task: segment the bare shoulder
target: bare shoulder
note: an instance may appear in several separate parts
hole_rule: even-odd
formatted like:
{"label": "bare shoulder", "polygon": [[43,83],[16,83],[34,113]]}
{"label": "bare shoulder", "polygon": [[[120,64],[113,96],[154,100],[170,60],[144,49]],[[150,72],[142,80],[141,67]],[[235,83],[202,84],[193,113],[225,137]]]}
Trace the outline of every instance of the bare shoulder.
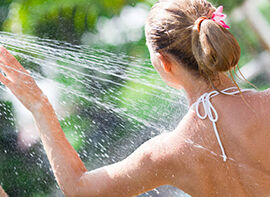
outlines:
{"label": "bare shoulder", "polygon": [[161,134],[145,142],[135,151],[125,159],[117,163],[94,170],[86,173],[81,177],[78,188],[79,193],[77,196],[99,196],[115,196],[119,197],[124,196],[134,196],[153,189],[162,185],[173,185],[174,178],[182,179],[176,171],[182,169],[186,165],[182,165],[181,159],[177,159],[178,162],[176,167],[176,158],[178,158],[177,152],[182,145],[175,140],[175,132],[170,132]]}
{"label": "bare shoulder", "polygon": [[144,143],[131,155],[127,158],[132,158],[132,160],[137,160],[141,159],[148,160],[152,163],[160,166],[155,166],[161,168],[168,164],[172,161],[173,157],[173,152],[171,148],[171,142],[173,139],[173,133],[169,132],[167,133],[163,133],[149,140]]}
{"label": "bare shoulder", "polygon": [[255,102],[258,107],[259,113],[260,111],[262,121],[264,121],[269,122],[270,118],[270,87],[269,89],[265,89],[267,90],[257,92],[256,96],[255,97],[256,101]]}
{"label": "bare shoulder", "polygon": [[267,89],[263,91],[258,92],[258,96],[259,95],[261,99],[264,99],[262,100],[266,103],[269,103],[270,106],[270,88]]}
{"label": "bare shoulder", "polygon": [[[173,174],[175,172],[176,168],[181,169],[184,165],[180,165],[179,161],[185,162],[183,161],[186,160],[179,155],[181,155],[185,152],[186,144],[184,137],[175,130],[175,131],[171,132],[163,133],[149,140],[143,144],[134,152],[136,154],[129,156],[135,158],[135,157],[142,158],[152,161],[149,163],[153,163],[157,169],[161,169],[161,171],[167,171],[163,173]],[[171,176],[167,181],[170,181]]]}
{"label": "bare shoulder", "polygon": [[261,111],[263,115],[264,115],[269,112],[270,104],[270,88],[263,91],[253,91],[248,94],[250,103],[254,106],[257,111]]}
{"label": "bare shoulder", "polygon": [[249,92],[249,95],[253,97],[258,100],[267,101],[265,102],[270,102],[270,88],[269,88],[265,90],[260,91],[262,90],[254,90]]}
{"label": "bare shoulder", "polygon": [[[267,115],[270,111],[269,112],[270,102],[270,89],[268,89],[263,91],[255,90],[248,91],[243,93],[244,95],[245,101],[247,101],[248,105],[248,107],[241,97],[238,102],[233,103],[238,106],[238,109],[247,110],[247,115],[250,114],[254,117],[254,114],[256,115],[256,117],[260,119],[261,117]],[[251,112],[250,109],[254,112],[256,113],[252,113]],[[234,107],[236,106],[232,105],[230,106]],[[241,104],[241,105],[238,104],[242,103]],[[241,107],[242,105],[242,109]]]}

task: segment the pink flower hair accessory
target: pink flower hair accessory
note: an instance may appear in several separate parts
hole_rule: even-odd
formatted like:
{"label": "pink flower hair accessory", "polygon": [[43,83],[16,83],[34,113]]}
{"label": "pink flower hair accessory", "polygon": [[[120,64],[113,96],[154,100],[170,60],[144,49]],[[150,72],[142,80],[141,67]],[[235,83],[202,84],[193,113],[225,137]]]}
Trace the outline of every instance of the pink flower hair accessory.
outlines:
{"label": "pink flower hair accessory", "polygon": [[224,21],[226,19],[227,15],[221,12],[223,12],[223,6],[219,6],[216,10],[217,11],[213,12],[211,17],[209,18],[205,17],[201,17],[194,23],[197,25],[197,29],[199,33],[200,31],[201,23],[205,20],[212,20],[222,26],[226,29],[228,29],[231,27],[227,25]]}
{"label": "pink flower hair accessory", "polygon": [[225,28],[228,29],[231,27],[227,25],[224,21],[226,19],[227,15],[222,13],[223,11],[223,6],[219,6],[215,12],[213,14],[211,18],[211,19],[219,24]]}

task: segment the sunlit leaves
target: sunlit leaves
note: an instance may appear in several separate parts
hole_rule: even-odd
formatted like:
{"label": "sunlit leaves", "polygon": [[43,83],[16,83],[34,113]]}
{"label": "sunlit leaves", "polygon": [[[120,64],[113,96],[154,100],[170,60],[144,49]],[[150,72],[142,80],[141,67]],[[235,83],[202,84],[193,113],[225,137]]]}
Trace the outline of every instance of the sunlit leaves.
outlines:
{"label": "sunlit leaves", "polygon": [[223,5],[224,7],[225,12],[230,12],[235,8],[241,5],[244,1],[245,0],[208,0],[213,3],[213,5],[218,7],[219,5]]}
{"label": "sunlit leaves", "polygon": [[[102,0],[98,1],[94,0],[79,0],[75,1],[71,0],[60,0],[56,1],[52,0],[21,0],[23,1],[13,0],[11,6],[13,10],[5,24],[5,30],[17,33],[23,33],[35,35],[68,41],[74,43],[80,42],[80,38],[86,30],[93,31],[97,20],[100,16],[104,16],[110,18],[114,15],[118,15],[125,4],[129,3],[124,0]],[[136,0],[130,3],[137,2]],[[20,29],[23,32],[19,32]],[[13,27],[18,27],[17,29]]]}

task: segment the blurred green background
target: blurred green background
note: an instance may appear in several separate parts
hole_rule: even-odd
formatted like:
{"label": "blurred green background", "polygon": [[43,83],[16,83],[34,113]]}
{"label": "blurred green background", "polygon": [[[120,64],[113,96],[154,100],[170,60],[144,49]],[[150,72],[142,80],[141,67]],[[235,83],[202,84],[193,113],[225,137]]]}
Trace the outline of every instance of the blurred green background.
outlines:
{"label": "blurred green background", "polygon": [[[129,24],[126,17],[136,17],[136,13],[144,18],[150,8],[156,1],[151,0],[58,0],[0,0],[0,27],[1,31],[30,35],[67,42],[76,45],[87,45],[94,48],[100,48],[105,49],[114,53],[123,52],[128,55],[138,57],[142,59],[149,59],[149,55],[145,42],[143,27],[143,21]],[[1,111],[10,112],[0,116],[0,183],[10,196],[31,196],[35,197],[52,195],[52,193],[55,189],[55,181],[52,173],[44,159],[44,154],[40,144],[37,144],[26,151],[22,151],[17,148],[17,140],[16,127],[14,122],[6,119],[4,117],[13,117],[12,113],[13,109],[12,103],[1,100],[0,107]],[[263,35],[258,32],[256,25],[249,20],[245,11],[245,0],[213,0],[214,5],[224,5],[225,9],[229,16],[228,19],[231,27],[231,31],[236,37],[240,44],[242,50],[242,54],[239,66],[244,69],[261,63],[261,54],[268,53],[270,46],[264,39]],[[77,128],[74,126],[80,122],[80,130],[74,134],[79,135],[90,127],[87,123],[89,118],[95,118],[88,114],[80,114],[80,116],[71,115],[61,122],[68,138],[71,142],[74,136],[71,132]],[[262,89],[269,88],[269,74],[263,70],[267,69],[267,65],[263,64],[261,71],[255,76],[246,71],[249,80]],[[270,2],[266,0],[257,1],[253,6],[266,22],[269,26],[270,18]],[[119,91],[126,100],[131,99],[135,100],[142,97],[150,102],[154,99],[148,96],[133,94],[124,89],[115,89],[115,91]],[[90,148],[85,146],[82,139],[80,139],[71,143],[80,154]],[[116,138],[122,138],[123,132],[127,132],[115,125],[109,125],[113,129],[119,134]],[[119,120],[111,115],[106,114],[111,122],[124,124],[123,120]],[[150,107],[145,115],[135,111],[139,117],[147,119],[151,111]],[[145,88],[138,85],[130,83],[129,85],[135,88]],[[100,110],[98,113],[104,115],[105,112]],[[86,157],[82,156],[82,159],[89,162]],[[70,122],[69,127],[64,122]],[[103,118],[98,116],[97,121]],[[89,103],[84,106],[89,108]],[[244,82],[242,86],[248,86]],[[270,32],[265,32],[265,34],[270,34]],[[95,129],[99,129],[98,125]]]}

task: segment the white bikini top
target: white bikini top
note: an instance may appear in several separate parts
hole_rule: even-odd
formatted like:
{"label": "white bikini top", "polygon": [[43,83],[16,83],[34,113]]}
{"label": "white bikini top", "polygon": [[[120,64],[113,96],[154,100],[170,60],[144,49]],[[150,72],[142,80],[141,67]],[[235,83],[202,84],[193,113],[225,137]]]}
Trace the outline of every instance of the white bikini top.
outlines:
{"label": "white bikini top", "polygon": [[[220,94],[218,91],[211,91],[213,92],[203,94],[191,107],[191,108],[195,107],[196,113],[199,118],[203,120],[204,120],[208,117],[211,122],[212,122],[215,134],[220,147],[222,153],[223,161],[226,162],[228,157],[227,156],[224,149],[223,145],[220,139],[219,133],[217,129],[216,123],[218,120],[218,114],[211,102],[211,98],[212,98]],[[221,92],[226,95],[236,95],[240,93],[241,92],[235,87],[231,87],[223,90],[219,92]],[[204,115],[202,115],[199,111],[199,107],[201,103],[203,105]],[[252,90],[244,89],[240,91],[242,92],[250,91]]]}

